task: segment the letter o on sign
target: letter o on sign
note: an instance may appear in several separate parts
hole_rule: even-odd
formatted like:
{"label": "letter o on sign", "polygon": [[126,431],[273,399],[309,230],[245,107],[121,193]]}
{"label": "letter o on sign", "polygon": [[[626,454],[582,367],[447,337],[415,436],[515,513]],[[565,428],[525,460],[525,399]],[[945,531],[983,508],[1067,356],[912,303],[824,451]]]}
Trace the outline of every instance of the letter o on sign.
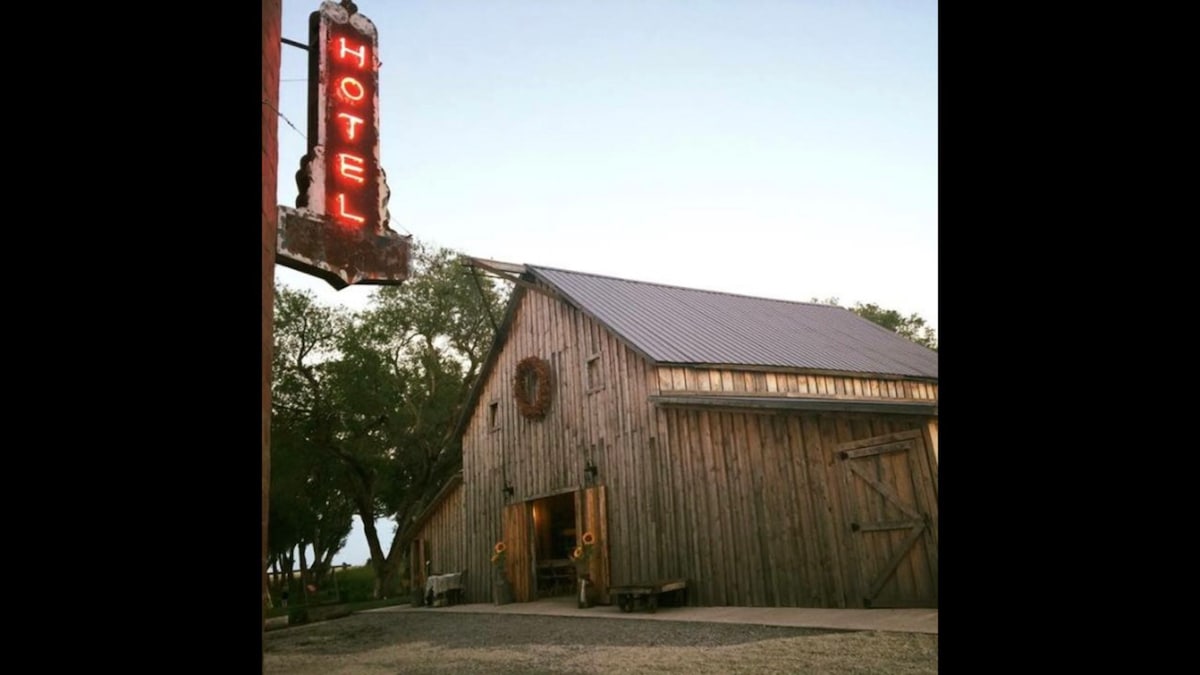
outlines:
{"label": "letter o on sign", "polygon": [[[351,77],[346,77],[341,80],[339,84],[339,92],[344,99],[355,102],[361,101],[365,95],[365,89],[359,81]],[[351,90],[356,92],[352,94]]]}

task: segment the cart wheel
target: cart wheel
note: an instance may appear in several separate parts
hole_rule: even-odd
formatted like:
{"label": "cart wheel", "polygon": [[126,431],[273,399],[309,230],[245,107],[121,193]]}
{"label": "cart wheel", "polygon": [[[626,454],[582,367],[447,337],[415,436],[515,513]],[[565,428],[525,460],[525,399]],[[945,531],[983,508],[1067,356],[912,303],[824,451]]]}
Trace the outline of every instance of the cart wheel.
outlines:
{"label": "cart wheel", "polygon": [[649,612],[651,613],[655,613],[657,609],[658,601],[658,597],[655,593],[649,596],[648,602]]}
{"label": "cart wheel", "polygon": [[633,608],[633,600],[630,596],[626,595],[621,595],[619,598],[619,605],[622,611],[626,613],[632,612]]}

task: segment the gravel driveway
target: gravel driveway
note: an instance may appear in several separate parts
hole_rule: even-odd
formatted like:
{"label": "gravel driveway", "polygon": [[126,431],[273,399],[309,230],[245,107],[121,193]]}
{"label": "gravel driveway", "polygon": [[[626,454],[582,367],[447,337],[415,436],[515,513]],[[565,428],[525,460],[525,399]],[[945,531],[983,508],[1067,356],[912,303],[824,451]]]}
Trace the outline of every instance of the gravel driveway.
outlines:
{"label": "gravel driveway", "polygon": [[333,620],[267,632],[264,647],[265,672],[293,675],[355,673],[830,673],[937,673],[938,635],[876,632],[849,632],[753,625],[494,614],[447,614],[416,612],[367,612]]}

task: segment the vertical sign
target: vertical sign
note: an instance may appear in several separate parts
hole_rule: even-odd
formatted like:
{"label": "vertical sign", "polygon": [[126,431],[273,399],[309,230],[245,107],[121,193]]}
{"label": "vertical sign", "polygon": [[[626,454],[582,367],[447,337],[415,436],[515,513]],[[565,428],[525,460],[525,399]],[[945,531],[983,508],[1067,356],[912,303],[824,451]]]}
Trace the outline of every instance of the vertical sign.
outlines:
{"label": "vertical sign", "polygon": [[325,121],[331,128],[326,130],[327,156],[326,183],[326,201],[336,221],[348,227],[364,227],[374,231],[381,221],[379,186],[380,173],[378,163],[378,111],[377,88],[378,76],[374,45],[369,43],[365,34],[356,30],[349,24],[330,24],[328,32],[329,39],[326,47],[327,69]]}
{"label": "vertical sign", "polygon": [[282,209],[277,258],[280,263],[327,279],[339,289],[353,283],[400,283],[408,277],[409,240],[388,229],[388,190],[379,157],[379,79],[378,36],[374,25],[352,2],[327,0],[310,16],[308,149],[296,178],[300,192],[296,210]]}
{"label": "vertical sign", "polygon": [[373,23],[361,14],[351,13],[343,5],[327,1],[310,18],[310,118],[316,121],[315,127],[310,121],[309,154],[316,165],[311,166],[312,176],[308,186],[308,206],[310,211],[330,218],[344,228],[376,232],[383,222],[378,135],[379,125],[377,34]]}

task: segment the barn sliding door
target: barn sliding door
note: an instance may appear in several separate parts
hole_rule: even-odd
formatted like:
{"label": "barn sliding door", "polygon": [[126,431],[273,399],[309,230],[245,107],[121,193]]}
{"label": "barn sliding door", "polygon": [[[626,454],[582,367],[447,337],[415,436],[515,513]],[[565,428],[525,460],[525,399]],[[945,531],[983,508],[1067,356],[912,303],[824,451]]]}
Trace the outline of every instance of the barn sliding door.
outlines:
{"label": "barn sliding door", "polygon": [[507,552],[505,570],[513,592],[513,599],[518,602],[527,602],[533,599],[534,576],[533,571],[533,528],[530,503],[522,502],[505,506],[503,513],[503,539]]}
{"label": "barn sliding door", "polygon": [[581,539],[586,532],[591,532],[596,538],[594,554],[589,566],[589,573],[597,591],[599,604],[610,604],[609,589],[611,585],[609,565],[609,531],[607,525],[605,486],[600,485],[575,492],[576,503],[577,539]]}
{"label": "barn sliding door", "polygon": [[857,583],[857,596],[864,607],[936,607],[938,602],[937,545],[938,524],[935,474],[931,469],[922,431],[913,430],[839,444],[835,454],[842,469],[844,503],[848,528],[849,553]]}

